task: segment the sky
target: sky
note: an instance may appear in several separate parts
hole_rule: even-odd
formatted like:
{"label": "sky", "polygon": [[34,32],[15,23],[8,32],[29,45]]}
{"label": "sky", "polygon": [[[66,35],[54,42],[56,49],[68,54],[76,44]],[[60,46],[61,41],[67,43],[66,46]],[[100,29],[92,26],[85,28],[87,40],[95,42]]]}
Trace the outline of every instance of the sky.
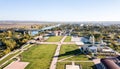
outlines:
{"label": "sky", "polygon": [[120,21],[120,0],[0,0],[0,20],[11,20],[28,21]]}

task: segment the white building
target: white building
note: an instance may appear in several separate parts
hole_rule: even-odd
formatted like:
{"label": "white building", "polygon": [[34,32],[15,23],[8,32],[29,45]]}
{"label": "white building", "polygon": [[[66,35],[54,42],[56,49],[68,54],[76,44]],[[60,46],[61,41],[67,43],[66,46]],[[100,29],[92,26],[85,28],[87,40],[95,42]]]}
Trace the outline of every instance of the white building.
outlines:
{"label": "white building", "polygon": [[112,49],[106,46],[106,43],[102,42],[104,41],[102,40],[101,39],[99,43],[95,43],[95,39],[94,36],[91,36],[89,40],[88,44],[84,44],[82,47],[82,50],[88,52],[94,53],[101,52],[114,52]]}

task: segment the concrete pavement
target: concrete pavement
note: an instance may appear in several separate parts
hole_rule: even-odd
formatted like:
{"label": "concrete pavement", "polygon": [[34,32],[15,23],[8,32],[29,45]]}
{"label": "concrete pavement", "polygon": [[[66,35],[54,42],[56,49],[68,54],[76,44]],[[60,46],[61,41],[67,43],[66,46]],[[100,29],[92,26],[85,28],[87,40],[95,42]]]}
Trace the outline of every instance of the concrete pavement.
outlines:
{"label": "concrete pavement", "polygon": [[62,44],[66,37],[65,35],[59,43],[58,42],[58,47],[57,48],[54,56],[49,69],[56,69],[56,67],[57,63],[60,50]]}

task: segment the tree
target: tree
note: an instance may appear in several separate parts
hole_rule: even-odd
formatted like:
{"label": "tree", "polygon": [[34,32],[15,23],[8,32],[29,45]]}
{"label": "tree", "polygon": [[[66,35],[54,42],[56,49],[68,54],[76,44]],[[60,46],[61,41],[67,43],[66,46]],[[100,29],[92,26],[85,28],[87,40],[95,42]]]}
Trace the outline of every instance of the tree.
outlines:
{"label": "tree", "polygon": [[27,39],[23,39],[22,42],[23,44],[27,42],[29,40]]}
{"label": "tree", "polygon": [[12,37],[12,31],[7,31],[8,37]]}
{"label": "tree", "polygon": [[10,48],[8,48],[4,50],[4,54],[7,54],[11,51]]}
{"label": "tree", "polygon": [[102,34],[94,34],[94,36],[96,40],[97,41],[101,40],[103,38]]}
{"label": "tree", "polygon": [[11,50],[13,50],[16,45],[16,42],[12,39],[8,39],[10,40],[6,39],[4,42],[4,43],[7,47],[8,48]]}

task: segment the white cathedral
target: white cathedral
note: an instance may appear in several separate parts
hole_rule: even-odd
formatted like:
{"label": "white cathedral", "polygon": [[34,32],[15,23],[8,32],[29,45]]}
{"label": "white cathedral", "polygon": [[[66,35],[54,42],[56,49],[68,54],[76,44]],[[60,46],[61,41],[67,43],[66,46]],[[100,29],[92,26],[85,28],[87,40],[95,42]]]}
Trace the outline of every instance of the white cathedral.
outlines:
{"label": "white cathedral", "polygon": [[89,40],[89,44],[85,44],[80,48],[85,52],[95,53],[100,52],[114,52],[112,49],[106,46],[106,42],[105,44],[102,39],[101,39],[99,43],[96,43],[95,41],[95,37],[94,36],[90,36]]}

